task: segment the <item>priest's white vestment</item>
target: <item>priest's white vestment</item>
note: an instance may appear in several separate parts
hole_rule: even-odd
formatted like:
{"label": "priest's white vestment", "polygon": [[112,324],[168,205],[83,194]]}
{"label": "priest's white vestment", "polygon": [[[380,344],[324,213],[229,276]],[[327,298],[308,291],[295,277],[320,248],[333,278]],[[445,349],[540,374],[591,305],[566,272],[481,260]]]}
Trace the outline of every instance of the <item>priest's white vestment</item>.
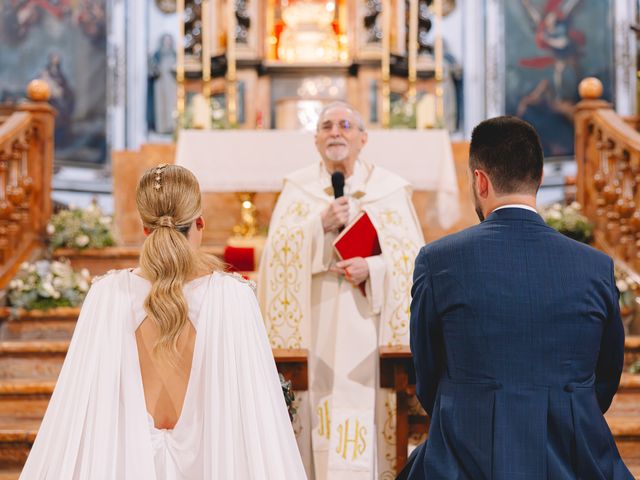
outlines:
{"label": "priest's white vestment", "polygon": [[420,225],[412,203],[410,183],[382,168],[357,160],[353,174],[345,181],[345,195],[349,198],[350,220],[361,211],[367,212],[378,234],[382,255],[367,258],[370,275],[365,284],[366,296],[359,289],[329,270],[338,259],[332,246],[337,233],[324,233],[320,215],[334,199],[330,177],[322,163],[309,166],[286,177],[283,189],[271,218],[269,234],[261,260],[258,284],[258,295],[272,346],[279,348],[307,348],[309,352],[309,392],[299,392],[299,414],[294,426],[309,478],[320,480],[395,478],[395,397],[392,391],[379,388],[379,345],[408,345],[410,293],[415,255],[424,242]]}
{"label": "priest's white vestment", "polygon": [[135,335],[136,330],[146,316],[143,305],[151,284],[127,269],[107,275],[93,284],[84,303],[61,373],[33,447],[20,478],[24,480],[91,480],[306,479],[275,366],[254,292],[248,284],[228,274],[216,273],[195,279],[184,286],[191,321],[196,331],[192,365],[182,411],[173,430],[158,430],[146,409]]}

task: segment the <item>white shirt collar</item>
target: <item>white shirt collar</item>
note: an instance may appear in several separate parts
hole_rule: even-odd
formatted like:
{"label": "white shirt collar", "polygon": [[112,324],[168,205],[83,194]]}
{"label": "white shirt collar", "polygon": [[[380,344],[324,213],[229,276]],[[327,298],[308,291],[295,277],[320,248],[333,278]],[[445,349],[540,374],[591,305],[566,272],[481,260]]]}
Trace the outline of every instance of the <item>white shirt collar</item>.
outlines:
{"label": "white shirt collar", "polygon": [[522,204],[507,204],[509,205],[505,205],[495,208],[492,213],[501,209],[512,208],[518,208],[527,210],[531,211],[535,213],[538,213],[536,209],[528,205]]}

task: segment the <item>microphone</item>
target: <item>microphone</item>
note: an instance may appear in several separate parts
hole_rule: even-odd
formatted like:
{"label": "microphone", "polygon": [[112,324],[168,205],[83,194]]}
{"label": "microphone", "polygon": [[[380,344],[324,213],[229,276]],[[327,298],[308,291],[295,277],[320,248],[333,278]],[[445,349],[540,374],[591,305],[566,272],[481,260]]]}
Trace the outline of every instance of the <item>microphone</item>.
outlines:
{"label": "microphone", "polygon": [[[345,180],[344,175],[341,171],[337,171],[332,174],[331,179],[332,186],[334,191],[334,198],[337,199],[344,195],[344,186]],[[344,225],[337,230],[340,232],[344,229]]]}
{"label": "microphone", "polygon": [[334,191],[334,198],[336,199],[342,197],[344,194],[344,188],[345,180],[344,175],[341,171],[337,171],[332,174],[331,179],[332,186]]}

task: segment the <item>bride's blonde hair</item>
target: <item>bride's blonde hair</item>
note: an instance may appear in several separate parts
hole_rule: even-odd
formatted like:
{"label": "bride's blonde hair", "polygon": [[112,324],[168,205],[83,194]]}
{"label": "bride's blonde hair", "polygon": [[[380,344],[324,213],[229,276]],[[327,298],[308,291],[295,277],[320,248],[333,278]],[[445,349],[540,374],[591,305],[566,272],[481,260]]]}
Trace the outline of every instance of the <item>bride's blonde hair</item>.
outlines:
{"label": "bride's blonde hair", "polygon": [[194,249],[187,239],[187,235],[195,220],[201,216],[201,194],[196,177],[188,169],[174,165],[161,165],[146,171],[139,182],[136,193],[136,203],[143,224],[149,233],[143,245],[140,257],[140,266],[143,276],[151,282],[152,286],[144,304],[148,318],[154,322],[159,332],[159,337],[154,347],[154,353],[171,358],[178,357],[177,341],[180,334],[188,321],[188,305],[182,290],[185,282],[201,274],[221,269],[222,263],[215,257],[206,255]]}

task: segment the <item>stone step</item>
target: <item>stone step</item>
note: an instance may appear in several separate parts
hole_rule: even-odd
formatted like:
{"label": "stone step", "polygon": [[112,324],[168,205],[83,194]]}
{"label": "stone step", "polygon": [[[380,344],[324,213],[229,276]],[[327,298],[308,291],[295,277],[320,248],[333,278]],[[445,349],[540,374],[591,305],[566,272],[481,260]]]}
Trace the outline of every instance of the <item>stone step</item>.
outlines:
{"label": "stone step", "polygon": [[81,309],[64,307],[43,311],[30,311],[19,309],[0,308],[0,340],[67,340],[71,338],[78,317]]}
{"label": "stone step", "polygon": [[21,470],[19,469],[9,469],[5,470],[0,470],[0,480],[18,480]]}
{"label": "stone step", "polygon": [[13,470],[21,468],[25,463],[41,422],[41,418],[20,418],[0,416],[0,469],[7,470]]}
{"label": "stone step", "polygon": [[625,372],[631,364],[636,361],[640,360],[640,335],[630,335],[625,338]]}
{"label": "stone step", "polygon": [[627,372],[624,372],[621,377],[618,394],[622,393],[635,392],[640,392],[640,374],[631,374]]}
{"label": "stone step", "polygon": [[37,379],[54,379],[58,376],[68,348],[69,340],[9,340],[0,342],[0,379],[26,378]]}

